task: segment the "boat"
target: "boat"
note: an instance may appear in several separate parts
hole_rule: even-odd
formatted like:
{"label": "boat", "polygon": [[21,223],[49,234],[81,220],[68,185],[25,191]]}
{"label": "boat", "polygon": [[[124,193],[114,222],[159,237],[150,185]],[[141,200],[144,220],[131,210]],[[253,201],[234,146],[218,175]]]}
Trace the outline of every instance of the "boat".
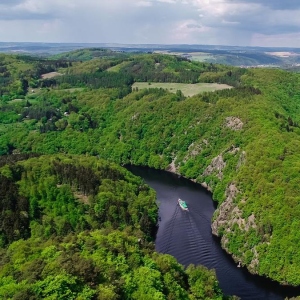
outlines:
{"label": "boat", "polygon": [[187,205],[185,201],[179,198],[178,201],[178,203],[182,210],[187,211],[189,210]]}

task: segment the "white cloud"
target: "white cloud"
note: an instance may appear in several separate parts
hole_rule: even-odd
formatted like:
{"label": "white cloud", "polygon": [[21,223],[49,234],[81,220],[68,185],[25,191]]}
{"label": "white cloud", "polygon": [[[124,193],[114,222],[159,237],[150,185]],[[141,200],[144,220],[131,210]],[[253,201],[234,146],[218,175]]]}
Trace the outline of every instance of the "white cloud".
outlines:
{"label": "white cloud", "polygon": [[140,1],[135,5],[143,7],[149,7],[153,5],[153,3],[149,1]]}
{"label": "white cloud", "polygon": [[156,0],[157,2],[161,2],[165,3],[174,4],[176,3],[176,0]]}
{"label": "white cloud", "polygon": [[189,44],[203,44],[203,41],[209,39],[210,34],[212,33],[212,29],[211,28],[200,25],[197,21],[192,19],[187,19],[189,20],[184,20],[176,24],[173,29],[172,32],[173,43],[177,43],[178,44],[182,43]]}

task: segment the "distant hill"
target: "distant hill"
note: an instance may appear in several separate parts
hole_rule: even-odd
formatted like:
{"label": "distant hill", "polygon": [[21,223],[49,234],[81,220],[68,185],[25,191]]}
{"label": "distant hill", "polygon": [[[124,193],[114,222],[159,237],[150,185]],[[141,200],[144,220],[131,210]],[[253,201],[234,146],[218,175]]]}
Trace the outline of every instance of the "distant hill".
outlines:
{"label": "distant hill", "polygon": [[63,59],[71,61],[87,61],[96,58],[117,58],[115,57],[121,58],[119,57],[125,58],[126,56],[125,54],[120,52],[121,51],[114,51],[109,49],[103,48],[90,48],[86,49],[82,49],[76,50],[69,52],[64,52],[55,55],[49,58],[54,59]]}
{"label": "distant hill", "polygon": [[[288,68],[292,70],[298,70],[298,64],[300,64],[300,48],[266,47],[247,47],[235,46],[213,45],[183,45],[143,44],[116,44],[94,43],[92,44],[78,43],[8,43],[0,42],[0,52],[20,54],[28,54],[41,56],[45,56],[61,54],[56,57],[64,57],[63,53],[75,51],[64,55],[71,56],[73,55],[73,59],[86,60],[95,57],[101,57],[104,53],[99,54],[99,48],[113,50],[113,53],[120,52],[132,53],[159,52],[174,54],[186,57],[193,60],[240,66],[245,66],[249,67],[258,66]],[[92,54],[88,54],[86,49],[91,49]],[[78,52],[74,50],[83,50]]]}

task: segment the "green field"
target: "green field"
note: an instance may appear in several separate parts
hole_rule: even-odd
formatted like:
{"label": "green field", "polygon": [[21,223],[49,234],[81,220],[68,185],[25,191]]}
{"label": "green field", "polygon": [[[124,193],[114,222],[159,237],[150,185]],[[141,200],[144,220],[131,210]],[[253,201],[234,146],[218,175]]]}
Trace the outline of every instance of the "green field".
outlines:
{"label": "green field", "polygon": [[200,62],[204,62],[212,59],[215,57],[213,55],[209,53],[199,52],[192,52],[188,54],[192,55],[191,56],[191,60]]}
{"label": "green field", "polygon": [[129,62],[125,61],[126,62],[123,62],[107,69],[107,71],[112,72],[119,72],[121,68],[127,65],[128,65]]}
{"label": "green field", "polygon": [[233,88],[230,86],[225,84],[211,83],[198,83],[194,84],[174,83],[155,83],[141,82],[137,82],[132,85],[132,88],[144,89],[145,88],[161,88],[169,90],[171,92],[176,93],[177,90],[181,90],[185,97],[186,96],[193,96],[200,93],[207,92],[212,92],[218,90],[229,89]]}
{"label": "green field", "polygon": [[24,99],[18,98],[11,100],[8,102],[12,103],[16,103],[24,101]]}

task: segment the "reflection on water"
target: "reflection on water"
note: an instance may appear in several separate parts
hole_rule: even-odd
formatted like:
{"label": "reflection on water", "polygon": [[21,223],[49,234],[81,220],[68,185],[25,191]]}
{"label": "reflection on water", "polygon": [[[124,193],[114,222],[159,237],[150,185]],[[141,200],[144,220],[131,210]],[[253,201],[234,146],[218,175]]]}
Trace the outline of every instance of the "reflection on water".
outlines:
{"label": "reflection on water", "polygon": [[[232,258],[221,249],[218,238],[212,236],[211,231],[210,222],[215,208],[210,194],[199,185],[170,173],[146,168],[131,166],[126,167],[133,173],[143,178],[150,186],[156,190],[159,209],[159,227],[156,239],[156,249],[158,252],[171,254],[182,264],[186,266],[190,264],[201,264],[211,269],[215,269],[221,287],[224,293],[230,295],[236,295],[245,300],[263,300],[267,299],[274,300],[300,295],[300,288],[295,289],[291,288],[283,287],[271,281],[261,277],[252,275],[244,268],[238,268]],[[189,211],[184,211],[178,206],[177,199],[180,198],[185,200],[189,208]]]}

